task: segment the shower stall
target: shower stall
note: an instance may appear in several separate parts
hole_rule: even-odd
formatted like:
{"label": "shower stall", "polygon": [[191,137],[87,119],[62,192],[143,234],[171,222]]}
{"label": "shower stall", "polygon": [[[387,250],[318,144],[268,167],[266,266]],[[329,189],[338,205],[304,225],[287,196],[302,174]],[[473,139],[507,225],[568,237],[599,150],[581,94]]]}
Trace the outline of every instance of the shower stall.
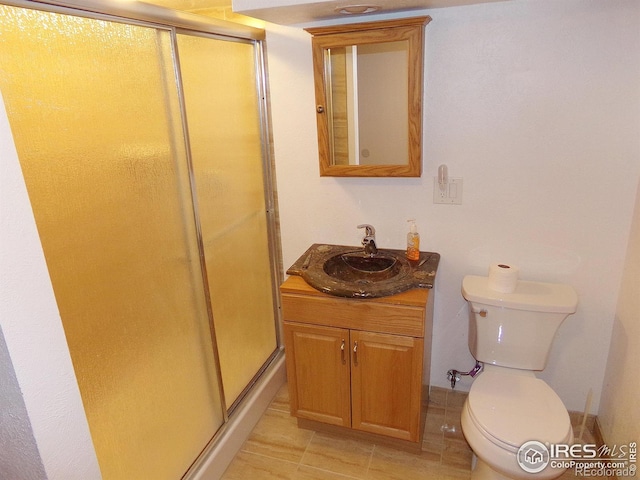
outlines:
{"label": "shower stall", "polygon": [[92,11],[25,1],[0,1],[0,87],[33,210],[102,476],[106,480],[189,478],[233,419],[264,373],[281,356],[277,286],[282,276],[269,138],[262,31],[253,28],[212,21],[149,6],[125,7],[115,2],[84,2]]}

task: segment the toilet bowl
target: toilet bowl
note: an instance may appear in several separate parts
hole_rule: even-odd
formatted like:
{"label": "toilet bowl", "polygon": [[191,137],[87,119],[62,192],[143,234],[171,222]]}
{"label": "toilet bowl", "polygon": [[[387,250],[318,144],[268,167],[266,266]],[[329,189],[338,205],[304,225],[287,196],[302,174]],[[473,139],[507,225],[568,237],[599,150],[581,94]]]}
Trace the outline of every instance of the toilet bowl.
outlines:
{"label": "toilet bowl", "polygon": [[516,371],[490,366],[476,378],[462,410],[461,422],[464,435],[477,458],[472,476],[472,480],[503,479],[533,479],[549,480],[561,476],[566,470],[553,468],[549,462],[544,469],[534,474],[526,472],[518,462],[518,452],[521,446],[532,440],[545,444],[565,444],[573,442],[573,432],[568,413],[559,397],[545,382],[535,377],[531,372]]}
{"label": "toilet bowl", "polygon": [[568,413],[562,401],[549,385],[535,376],[534,372],[545,369],[553,339],[559,326],[577,307],[577,294],[570,285],[518,281],[515,289],[512,293],[497,292],[491,289],[487,277],[467,276],[463,279],[462,293],[469,305],[469,350],[477,361],[484,363],[484,371],[476,377],[463,407],[461,417],[462,431],[474,453],[476,462],[472,474],[472,480],[540,479],[550,480],[561,476],[566,469],[553,468],[547,447],[551,444],[567,444],[573,442],[573,433]]}

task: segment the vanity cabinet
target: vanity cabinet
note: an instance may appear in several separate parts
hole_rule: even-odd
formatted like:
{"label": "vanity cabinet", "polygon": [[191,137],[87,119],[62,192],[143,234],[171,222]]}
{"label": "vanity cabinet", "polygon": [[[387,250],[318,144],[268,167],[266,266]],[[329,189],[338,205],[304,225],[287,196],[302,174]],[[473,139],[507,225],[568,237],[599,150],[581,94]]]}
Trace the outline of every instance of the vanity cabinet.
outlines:
{"label": "vanity cabinet", "polygon": [[433,296],[430,289],[416,289],[392,296],[374,299],[352,299],[330,296],[312,288],[301,277],[290,277],[281,287],[287,369],[291,411],[298,419],[379,435],[416,444],[421,442],[425,408],[428,400],[428,378],[429,374]]}

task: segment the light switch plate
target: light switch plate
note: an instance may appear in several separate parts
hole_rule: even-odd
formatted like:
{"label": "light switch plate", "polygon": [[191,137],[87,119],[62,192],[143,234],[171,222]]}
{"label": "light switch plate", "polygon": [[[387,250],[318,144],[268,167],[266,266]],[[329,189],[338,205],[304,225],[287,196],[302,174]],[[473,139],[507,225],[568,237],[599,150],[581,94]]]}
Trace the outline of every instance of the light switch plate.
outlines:
{"label": "light switch plate", "polygon": [[441,189],[437,177],[434,177],[434,191],[433,202],[437,204],[462,204],[462,196],[463,178],[449,178],[447,183],[444,189]]}

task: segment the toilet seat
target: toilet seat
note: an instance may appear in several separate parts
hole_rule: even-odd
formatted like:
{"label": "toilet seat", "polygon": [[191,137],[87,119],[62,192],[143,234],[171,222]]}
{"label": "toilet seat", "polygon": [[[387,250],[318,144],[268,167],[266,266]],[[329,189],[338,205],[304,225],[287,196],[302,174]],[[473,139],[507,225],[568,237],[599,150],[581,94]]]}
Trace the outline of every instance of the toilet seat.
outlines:
{"label": "toilet seat", "polygon": [[562,401],[552,389],[543,381],[533,376],[527,376],[500,371],[485,371],[476,378],[469,393],[466,407],[471,420],[485,438],[504,450],[516,453],[521,445],[533,439],[544,443],[569,443],[572,439],[572,430],[568,413]]}

